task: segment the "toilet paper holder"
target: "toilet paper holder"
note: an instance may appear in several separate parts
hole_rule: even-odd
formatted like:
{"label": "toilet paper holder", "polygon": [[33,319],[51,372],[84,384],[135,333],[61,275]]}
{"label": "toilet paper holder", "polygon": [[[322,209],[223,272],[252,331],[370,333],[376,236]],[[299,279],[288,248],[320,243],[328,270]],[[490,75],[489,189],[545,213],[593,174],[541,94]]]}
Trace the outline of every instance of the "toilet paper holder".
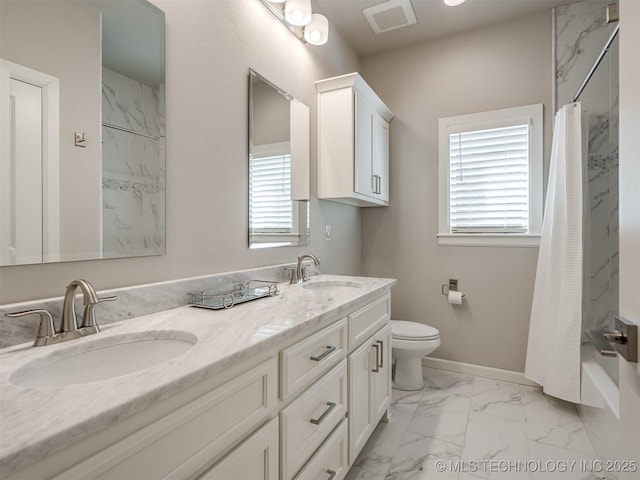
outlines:
{"label": "toilet paper holder", "polygon": [[[449,283],[447,284],[443,284],[441,287],[441,291],[442,295],[447,296],[448,296],[449,292],[452,291],[458,291],[458,280],[456,279],[449,279]],[[465,294],[463,292],[462,297],[465,297]]]}

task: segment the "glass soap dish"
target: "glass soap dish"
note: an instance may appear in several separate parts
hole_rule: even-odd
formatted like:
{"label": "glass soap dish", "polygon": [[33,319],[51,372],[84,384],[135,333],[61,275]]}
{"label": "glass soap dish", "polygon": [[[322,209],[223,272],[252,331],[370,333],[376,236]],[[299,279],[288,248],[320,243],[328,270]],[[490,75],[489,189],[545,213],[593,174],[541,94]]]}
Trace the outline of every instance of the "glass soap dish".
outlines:
{"label": "glass soap dish", "polygon": [[217,310],[230,308],[238,304],[269,296],[272,297],[278,294],[278,288],[275,282],[256,280],[248,280],[248,281],[236,283],[231,285],[218,287],[195,292],[189,292],[190,298],[190,305],[197,307]]}

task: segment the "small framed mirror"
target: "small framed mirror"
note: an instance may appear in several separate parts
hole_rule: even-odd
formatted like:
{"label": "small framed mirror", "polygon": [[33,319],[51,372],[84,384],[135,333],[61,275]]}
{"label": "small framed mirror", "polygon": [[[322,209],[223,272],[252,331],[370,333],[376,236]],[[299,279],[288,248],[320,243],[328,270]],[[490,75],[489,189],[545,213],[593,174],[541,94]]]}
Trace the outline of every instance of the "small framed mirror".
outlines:
{"label": "small framed mirror", "polygon": [[254,71],[250,69],[249,82],[249,242],[250,248],[309,245],[309,108],[305,105]]}

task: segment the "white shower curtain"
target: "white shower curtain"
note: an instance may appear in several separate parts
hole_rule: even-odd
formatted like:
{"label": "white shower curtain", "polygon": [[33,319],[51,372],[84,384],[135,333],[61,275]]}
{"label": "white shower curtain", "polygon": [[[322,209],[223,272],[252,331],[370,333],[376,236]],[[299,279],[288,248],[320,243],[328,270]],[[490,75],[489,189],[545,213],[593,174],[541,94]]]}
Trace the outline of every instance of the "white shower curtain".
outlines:
{"label": "white shower curtain", "polygon": [[565,105],[556,114],[545,209],[539,252],[532,307],[525,370],[526,377],[542,385],[545,393],[575,403],[580,403],[580,351],[583,305],[583,170],[587,167],[582,157],[587,153],[583,140],[581,106],[579,102]]}

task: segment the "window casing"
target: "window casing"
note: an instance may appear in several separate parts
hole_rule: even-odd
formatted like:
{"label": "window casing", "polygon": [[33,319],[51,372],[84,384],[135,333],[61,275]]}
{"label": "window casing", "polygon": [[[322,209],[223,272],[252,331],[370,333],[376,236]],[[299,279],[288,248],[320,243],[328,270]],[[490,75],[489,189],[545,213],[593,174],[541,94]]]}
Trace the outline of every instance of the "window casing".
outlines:
{"label": "window casing", "polygon": [[439,244],[450,245],[538,246],[542,220],[543,120],[543,104],[541,104],[439,119]]}

